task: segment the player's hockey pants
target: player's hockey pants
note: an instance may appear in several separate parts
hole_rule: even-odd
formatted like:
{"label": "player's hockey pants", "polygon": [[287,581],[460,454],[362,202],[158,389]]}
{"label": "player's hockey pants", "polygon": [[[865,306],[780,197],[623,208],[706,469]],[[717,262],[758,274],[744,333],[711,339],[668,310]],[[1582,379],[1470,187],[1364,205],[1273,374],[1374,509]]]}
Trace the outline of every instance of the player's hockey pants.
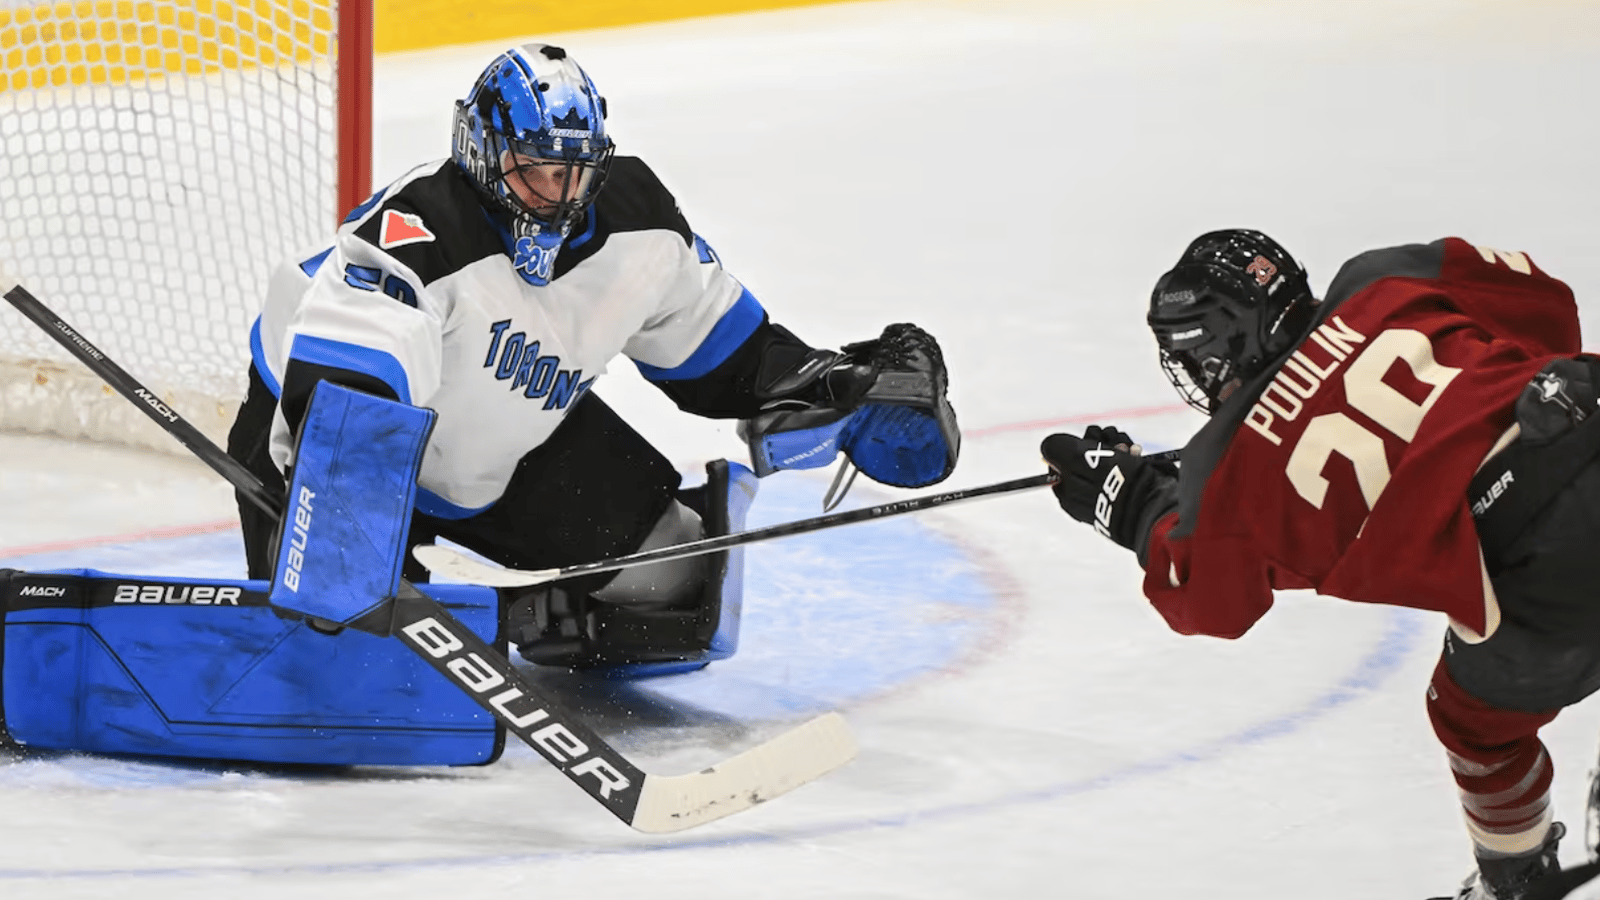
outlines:
{"label": "player's hockey pants", "polygon": [[[1554,360],[1517,401],[1516,414],[1522,437],[1481,471],[1468,499],[1481,497],[1483,483],[1502,481],[1512,487],[1479,514],[1479,535],[1501,613],[1500,625],[1483,643],[1469,643],[1450,631],[1429,690],[1429,712],[1436,734],[1446,747],[1472,836],[1481,849],[1512,854],[1537,848],[1551,817],[1548,792],[1553,773],[1551,758],[1536,733],[1562,710],[1600,690],[1600,514],[1600,411],[1594,406],[1600,371],[1592,357]],[[1544,378],[1559,379],[1561,403],[1548,401],[1555,391],[1538,389]],[[1571,414],[1572,406],[1589,411],[1588,416]]]}

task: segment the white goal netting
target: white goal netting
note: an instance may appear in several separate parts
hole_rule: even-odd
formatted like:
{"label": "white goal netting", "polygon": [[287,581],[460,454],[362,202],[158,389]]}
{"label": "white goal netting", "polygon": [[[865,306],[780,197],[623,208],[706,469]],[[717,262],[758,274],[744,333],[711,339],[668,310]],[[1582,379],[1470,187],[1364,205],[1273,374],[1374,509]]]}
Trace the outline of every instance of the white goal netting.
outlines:
{"label": "white goal netting", "polygon": [[[36,296],[201,430],[221,443],[244,391],[249,332],[270,270],[282,258],[331,232],[340,202],[336,16],[330,0],[185,0],[65,2],[31,6],[0,0],[0,261]],[[174,442],[10,306],[0,303],[0,428],[181,450]]]}

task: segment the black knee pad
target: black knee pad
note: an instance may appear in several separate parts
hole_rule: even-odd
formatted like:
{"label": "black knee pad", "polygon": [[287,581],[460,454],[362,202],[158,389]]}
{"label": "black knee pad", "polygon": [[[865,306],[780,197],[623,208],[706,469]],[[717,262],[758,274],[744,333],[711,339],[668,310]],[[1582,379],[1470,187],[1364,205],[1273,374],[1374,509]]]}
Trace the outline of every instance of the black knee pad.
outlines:
{"label": "black knee pad", "polygon": [[[742,550],[724,550],[702,556],[705,574],[701,589],[686,600],[670,604],[624,604],[600,601],[584,590],[558,582],[505,593],[507,634],[525,660],[542,665],[604,670],[627,677],[696,668],[733,653],[737,622],[741,571],[732,571]],[[736,476],[727,460],[708,462],[706,484],[678,492],[678,499],[701,516],[704,537],[722,536],[743,523],[745,504],[730,504],[730,479]],[[754,476],[740,466],[736,473],[753,496]]]}
{"label": "black knee pad", "polygon": [[1444,661],[1451,678],[1467,693],[1499,709],[1538,713],[1575,704],[1600,689],[1600,645],[1553,640],[1514,621],[1504,621],[1488,640],[1475,644],[1464,641],[1452,632],[1446,634]]}

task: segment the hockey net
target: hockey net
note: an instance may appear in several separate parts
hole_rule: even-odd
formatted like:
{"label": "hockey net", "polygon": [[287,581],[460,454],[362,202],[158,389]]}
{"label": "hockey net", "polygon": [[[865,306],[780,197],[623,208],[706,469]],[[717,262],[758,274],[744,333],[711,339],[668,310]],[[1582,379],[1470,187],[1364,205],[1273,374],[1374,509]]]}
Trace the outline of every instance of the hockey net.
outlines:
{"label": "hockey net", "polygon": [[[361,201],[369,189],[371,0],[73,0],[0,9],[0,260],[36,295],[209,437],[222,444],[246,385],[250,330],[272,266],[330,233],[340,213]],[[0,428],[180,451],[179,445],[15,311],[0,303]]]}

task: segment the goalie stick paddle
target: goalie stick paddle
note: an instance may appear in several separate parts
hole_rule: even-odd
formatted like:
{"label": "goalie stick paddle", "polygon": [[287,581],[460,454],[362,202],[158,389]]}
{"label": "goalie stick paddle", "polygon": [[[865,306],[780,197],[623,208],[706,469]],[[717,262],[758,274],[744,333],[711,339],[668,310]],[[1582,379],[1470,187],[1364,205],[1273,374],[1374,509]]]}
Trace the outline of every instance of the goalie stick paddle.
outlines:
{"label": "goalie stick paddle", "polygon": [[[677,776],[661,776],[643,772],[575,716],[533,686],[504,656],[409,582],[402,581],[383,632],[394,635],[615,816],[639,831],[653,833],[677,832],[742,811],[805,784],[853,759],[857,750],[846,723],[837,713],[827,713],[707,769]],[[137,381],[0,268],[0,291],[4,298],[264,511],[281,519],[284,504],[254,475]]]}
{"label": "goalie stick paddle", "polygon": [[[1055,474],[1044,474],[980,487],[935,494],[703,539],[613,558],[565,567],[535,570],[506,568],[442,545],[417,545],[412,551],[414,557],[431,572],[469,583],[499,587],[522,587],[577,576],[690,557],[771,539],[817,531],[848,524],[879,519],[948,504],[1050,485],[1057,480]],[[1146,455],[1150,459],[1171,461],[1179,458],[1180,450],[1170,450]]]}

